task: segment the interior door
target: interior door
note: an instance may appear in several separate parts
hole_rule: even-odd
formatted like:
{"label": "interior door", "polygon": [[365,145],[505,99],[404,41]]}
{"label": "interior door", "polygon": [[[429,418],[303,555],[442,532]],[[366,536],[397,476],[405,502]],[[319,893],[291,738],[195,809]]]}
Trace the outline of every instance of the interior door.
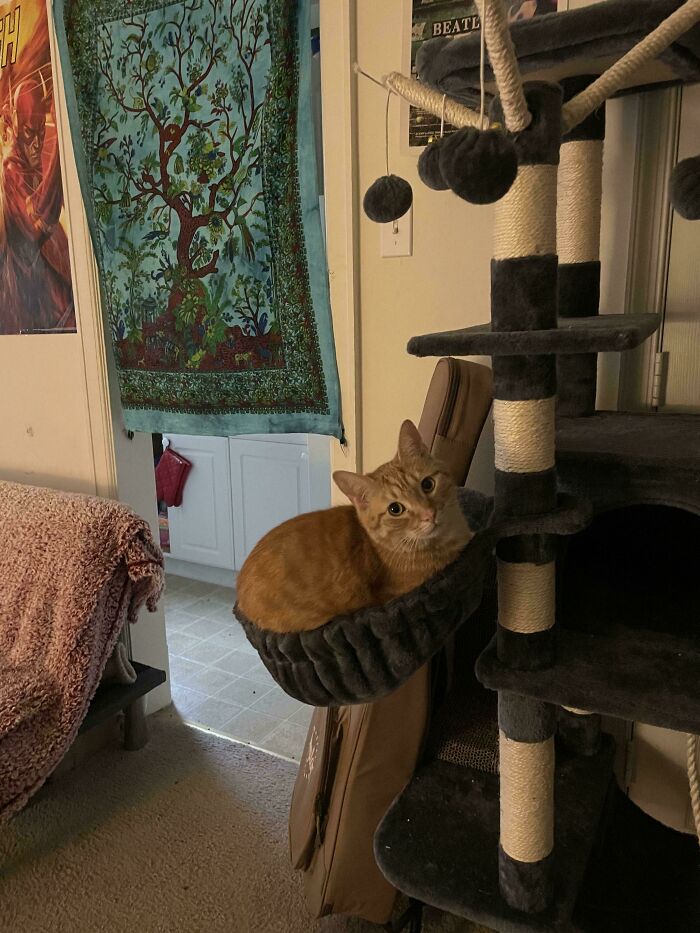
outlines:
{"label": "interior door", "polygon": [[174,449],[192,462],[193,467],[187,478],[181,506],[167,509],[170,534],[170,552],[172,557],[213,567],[234,569],[233,527],[229,464],[228,438],[181,435],[168,435],[163,438],[171,442]]}
{"label": "interior door", "polygon": [[232,495],[236,524],[234,540],[235,548],[235,566],[238,571],[248,555],[259,539],[275,526],[297,515],[310,510],[310,481],[308,448],[306,444],[279,443],[274,441],[230,438],[229,445]]}

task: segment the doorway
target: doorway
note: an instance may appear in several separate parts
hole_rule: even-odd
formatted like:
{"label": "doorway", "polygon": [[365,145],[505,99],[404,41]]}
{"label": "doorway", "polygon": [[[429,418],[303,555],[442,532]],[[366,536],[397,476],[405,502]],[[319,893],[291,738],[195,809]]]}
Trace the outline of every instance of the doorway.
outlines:
{"label": "doorway", "polygon": [[270,676],[233,615],[236,576],[254,545],[272,528],[301,513],[330,506],[330,439],[302,434],[254,435],[226,438],[169,434],[154,438],[154,451],[169,445],[192,463],[180,506],[170,508],[159,502],[160,535],[166,563],[165,617],[174,707],[187,722],[296,761],[300,760],[312,709],[286,695]]}

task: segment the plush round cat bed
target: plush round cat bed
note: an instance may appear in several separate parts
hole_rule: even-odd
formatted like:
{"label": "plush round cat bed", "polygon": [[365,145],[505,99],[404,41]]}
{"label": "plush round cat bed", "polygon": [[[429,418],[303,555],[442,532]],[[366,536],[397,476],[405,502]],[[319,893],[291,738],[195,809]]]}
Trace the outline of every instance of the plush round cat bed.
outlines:
{"label": "plush round cat bed", "polygon": [[563,502],[559,509],[545,517],[532,516],[526,519],[492,520],[492,500],[471,490],[460,490],[461,505],[476,534],[455,561],[419,587],[381,606],[369,607],[350,615],[338,616],[319,628],[298,633],[279,633],[261,628],[234,607],[234,613],[272,676],[288,694],[301,701],[316,706],[350,705],[375,700],[395,690],[432,657],[456,630],[478,607],[481,601],[485,573],[496,539],[505,534],[549,532],[569,533],[586,526],[589,517],[586,509],[568,501]]}

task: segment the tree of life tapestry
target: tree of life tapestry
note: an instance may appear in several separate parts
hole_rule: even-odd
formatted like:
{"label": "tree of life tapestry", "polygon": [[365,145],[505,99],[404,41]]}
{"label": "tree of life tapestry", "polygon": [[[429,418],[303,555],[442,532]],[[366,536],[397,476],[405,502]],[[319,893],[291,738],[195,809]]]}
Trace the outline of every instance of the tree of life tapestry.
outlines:
{"label": "tree of life tapestry", "polygon": [[311,54],[308,0],[184,0],[168,4],[152,0],[55,0],[55,16],[76,156],[112,340],[126,427],[134,430],[224,435],[289,431],[342,435],[338,384],[318,197],[311,91]]}

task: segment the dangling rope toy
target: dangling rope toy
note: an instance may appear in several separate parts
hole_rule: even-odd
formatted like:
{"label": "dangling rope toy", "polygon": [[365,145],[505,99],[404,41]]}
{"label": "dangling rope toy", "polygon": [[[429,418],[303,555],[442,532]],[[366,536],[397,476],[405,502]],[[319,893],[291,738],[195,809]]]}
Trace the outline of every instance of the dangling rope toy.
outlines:
{"label": "dangling rope toy", "polygon": [[[363,201],[363,208],[367,216],[373,221],[379,223],[386,223],[395,222],[409,210],[413,201],[413,194],[411,186],[408,181],[390,172],[389,163],[389,112],[391,97],[394,92],[391,88],[387,88],[387,95],[385,115],[386,174],[378,179],[367,189]],[[385,86],[365,72],[355,62],[354,69],[357,74],[361,74],[380,86]]]}
{"label": "dangling rope toy", "polygon": [[698,772],[698,764],[700,753],[700,736],[692,734],[688,734],[687,739],[687,767],[691,800],[692,812],[697,836],[700,843],[700,780]]}

